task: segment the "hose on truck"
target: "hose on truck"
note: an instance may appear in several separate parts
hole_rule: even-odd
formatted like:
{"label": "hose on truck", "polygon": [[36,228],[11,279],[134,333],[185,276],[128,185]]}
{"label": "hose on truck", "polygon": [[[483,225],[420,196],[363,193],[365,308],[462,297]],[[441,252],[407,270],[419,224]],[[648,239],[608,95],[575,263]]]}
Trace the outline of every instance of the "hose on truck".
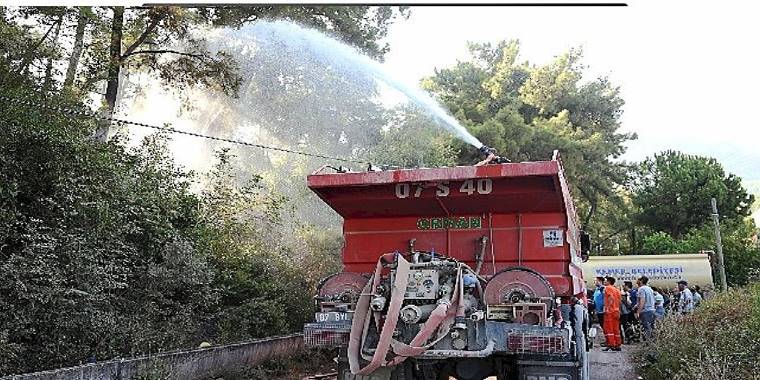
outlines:
{"label": "hose on truck", "polygon": [[[465,304],[463,300],[464,289],[462,280],[464,264],[458,263],[454,287],[450,300],[439,300],[438,304],[415,337],[407,344],[393,338],[408,281],[411,265],[402,255],[392,253],[381,256],[377,263],[374,274],[363,290],[358,301],[355,309],[347,352],[349,365],[352,375],[367,375],[373,372],[381,366],[394,366],[400,364],[409,357],[420,355],[440,341],[448,332],[454,323],[456,317],[465,317]],[[379,284],[384,261],[388,255],[395,255],[396,265],[396,276],[391,288],[390,301],[384,323],[380,326],[380,312],[370,313],[370,302],[375,290]],[[372,356],[364,355],[361,350],[366,339],[370,323],[374,318],[380,335],[375,351]],[[360,367],[360,358],[370,361],[365,367]],[[437,330],[438,334],[432,342],[425,344]],[[390,350],[395,356],[387,361],[386,357]]]}

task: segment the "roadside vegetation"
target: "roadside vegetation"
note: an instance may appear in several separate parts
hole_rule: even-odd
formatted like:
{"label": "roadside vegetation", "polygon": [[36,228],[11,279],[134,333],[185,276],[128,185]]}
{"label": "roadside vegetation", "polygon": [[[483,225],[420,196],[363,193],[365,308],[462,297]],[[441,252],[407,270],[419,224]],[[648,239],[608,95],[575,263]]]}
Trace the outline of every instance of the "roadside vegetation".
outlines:
{"label": "roadside vegetation", "polygon": [[[336,373],[337,369],[337,363],[333,360],[337,354],[334,349],[304,348],[287,358],[281,358],[269,360],[254,367],[246,369],[244,372],[235,374],[230,378],[251,380],[264,379],[301,380],[308,376],[319,375],[327,375]],[[325,376],[325,378],[332,378],[332,376]]]}
{"label": "roadside vegetation", "polygon": [[642,345],[636,355],[642,377],[648,380],[668,379],[673,380],[723,380],[756,379],[760,378],[760,284],[756,283],[746,287],[733,289],[706,301],[691,315],[683,317],[669,317],[656,328],[654,343]]}
{"label": "roadside vegetation", "polygon": [[214,170],[204,176],[206,186],[200,193],[189,190],[201,177],[176,168],[166,148],[164,136],[155,136],[130,150],[116,137],[105,144],[89,139],[92,124],[39,111],[16,112],[2,104],[0,110],[4,122],[0,135],[0,279],[0,373],[8,373],[71,365],[93,358],[100,360],[197,345],[201,342],[225,343],[298,331],[312,311],[311,291],[321,277],[338,270],[337,260],[323,260],[323,254],[339,252],[338,238],[320,233],[310,226],[293,222],[285,198],[266,189],[255,175],[237,184],[233,157],[220,151]]}

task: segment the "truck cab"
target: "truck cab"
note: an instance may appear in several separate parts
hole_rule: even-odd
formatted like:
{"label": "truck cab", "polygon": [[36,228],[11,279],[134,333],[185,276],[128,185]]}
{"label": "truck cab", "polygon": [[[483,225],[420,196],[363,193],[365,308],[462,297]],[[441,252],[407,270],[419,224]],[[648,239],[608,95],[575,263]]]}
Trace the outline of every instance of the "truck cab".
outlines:
{"label": "truck cab", "polygon": [[317,290],[316,322],[305,325],[304,334],[306,345],[339,347],[340,379],[435,379],[453,377],[463,380],[472,380],[495,376],[499,379],[588,379],[586,290],[581,264],[590,244],[578,227],[575,211],[558,152],[551,160],[464,167],[411,169],[354,173],[322,173],[321,169],[308,177],[308,187],[343,218],[343,271],[324,279]]}

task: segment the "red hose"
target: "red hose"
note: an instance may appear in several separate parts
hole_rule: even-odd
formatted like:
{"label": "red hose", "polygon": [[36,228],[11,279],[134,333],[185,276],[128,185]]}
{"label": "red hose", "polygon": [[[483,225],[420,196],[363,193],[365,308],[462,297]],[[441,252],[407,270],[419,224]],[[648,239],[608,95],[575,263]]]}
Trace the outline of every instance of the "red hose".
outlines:
{"label": "red hose", "polygon": [[[458,268],[451,302],[440,303],[434,310],[422,328],[409,344],[395,340],[392,335],[395,330],[408,281],[410,265],[401,255],[397,255],[396,277],[391,290],[390,302],[385,321],[379,330],[380,336],[373,357],[367,358],[370,362],[367,366],[360,368],[359,358],[362,356],[361,349],[366,336],[371,318],[369,311],[370,299],[379,283],[382,266],[382,258],[378,261],[373,279],[365,287],[357,304],[354,315],[348,349],[348,361],[352,374],[359,375],[366,375],[371,373],[381,366],[391,366],[399,364],[409,357],[420,355],[442,339],[447,334],[453,323],[456,316],[464,316],[465,306],[463,301],[462,266]],[[388,361],[384,360],[390,348],[396,357]],[[440,331],[437,337],[431,343],[425,344],[436,331]],[[379,326],[379,313],[375,313],[375,319]]]}

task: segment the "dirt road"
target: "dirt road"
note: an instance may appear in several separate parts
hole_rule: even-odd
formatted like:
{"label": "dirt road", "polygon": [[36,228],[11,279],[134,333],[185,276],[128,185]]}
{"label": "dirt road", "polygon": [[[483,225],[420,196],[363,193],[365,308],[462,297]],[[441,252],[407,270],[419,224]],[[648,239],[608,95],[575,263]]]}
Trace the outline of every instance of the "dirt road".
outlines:
{"label": "dirt road", "polygon": [[635,372],[631,358],[632,352],[635,346],[627,345],[622,345],[622,351],[618,352],[608,352],[602,351],[600,346],[604,339],[603,333],[599,325],[595,324],[593,328],[597,330],[596,338],[594,340],[593,348],[590,352],[590,368],[591,380],[636,380],[638,377]]}
{"label": "dirt road", "polygon": [[591,380],[636,380],[637,378],[631,360],[631,352],[633,347],[629,345],[624,345],[621,352],[602,352],[599,347],[594,347],[590,353]]}

